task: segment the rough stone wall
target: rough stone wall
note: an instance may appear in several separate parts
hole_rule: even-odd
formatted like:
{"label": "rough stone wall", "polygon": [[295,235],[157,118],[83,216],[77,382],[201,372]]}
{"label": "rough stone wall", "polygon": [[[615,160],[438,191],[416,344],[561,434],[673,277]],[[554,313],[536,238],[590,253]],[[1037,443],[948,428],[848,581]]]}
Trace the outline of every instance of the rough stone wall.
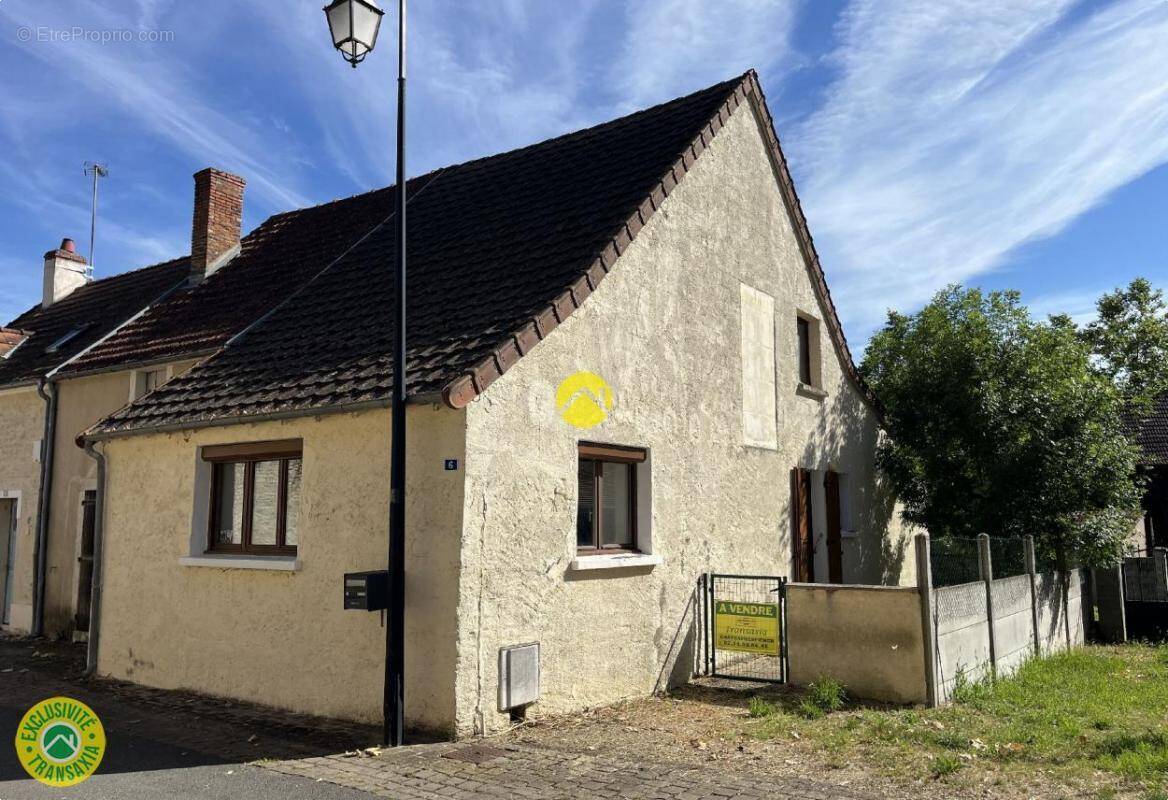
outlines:
{"label": "rough stone wall", "polygon": [[34,454],[43,435],[45,404],[32,387],[0,392],[0,498],[14,501],[18,504],[13,557],[12,602],[7,630],[26,632],[31,628],[33,597],[33,556],[40,477],[40,461]]}
{"label": "rough stone wall", "polygon": [[[109,458],[103,623],[99,667],[103,674],[165,688],[185,688],[299,711],[373,722],[381,720],[385,633],[377,613],[343,610],[343,574],[386,568],[390,418],[384,410],[115,439],[103,444]],[[462,528],[462,471],[445,471],[444,459],[462,459],[464,413],[426,406],[409,408],[407,591],[407,724],[450,732],[453,718],[459,535]],[[303,438],[303,454],[298,555],[302,568],[294,572],[182,566],[178,559],[190,555],[194,508],[203,501],[195,489],[199,447],[206,444]]]}
{"label": "rough stone wall", "polygon": [[[911,575],[911,543],[895,523],[892,499],[877,482],[872,461],[879,428],[875,416],[846,377],[826,330],[817,340],[823,399],[798,393],[796,314],[824,319],[752,112],[743,105],[586,303],[467,409],[466,505],[459,621],[458,724],[460,732],[497,729],[507,721],[496,709],[498,648],[538,640],[542,646],[542,698],[534,713],[567,712],[663,688],[691,675],[694,629],[691,601],[696,578],[706,570],[787,575],[790,567],[790,470],[795,467],[846,472],[853,478],[859,534],[845,549],[845,580],[898,583],[902,570]],[[664,564],[649,568],[574,573],[578,443],[581,439],[648,448],[652,487],[652,548]],[[774,298],[778,435],[773,449],[743,445],[740,303],[742,283]],[[603,424],[582,433],[559,418],[554,399],[558,383],[580,369],[605,377],[615,393],[616,407]]]}

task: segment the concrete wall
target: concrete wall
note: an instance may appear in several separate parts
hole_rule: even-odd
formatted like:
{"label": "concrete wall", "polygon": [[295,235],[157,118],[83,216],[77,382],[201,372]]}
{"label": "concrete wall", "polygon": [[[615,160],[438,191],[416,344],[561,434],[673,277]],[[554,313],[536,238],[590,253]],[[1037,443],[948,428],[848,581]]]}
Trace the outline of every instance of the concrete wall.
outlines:
{"label": "concrete wall", "polygon": [[960,675],[970,682],[982,680],[991,674],[990,667],[989,623],[984,582],[977,582],[934,589],[934,600],[938,657],[938,695],[944,699],[950,698]]}
{"label": "concrete wall", "polygon": [[[693,669],[693,590],[700,572],[790,573],[790,470],[795,467],[846,472],[854,478],[859,536],[847,550],[845,572],[854,581],[897,583],[910,556],[908,536],[884,536],[894,518],[892,496],[879,484],[872,459],[879,430],[875,416],[846,378],[826,331],[819,339],[818,359],[825,396],[818,398],[797,392],[796,315],[827,316],[816,298],[752,112],[744,104],[583,306],[467,409],[467,483],[460,610],[457,721],[460,732],[498,729],[508,719],[496,709],[498,648],[537,640],[542,644],[542,697],[534,713],[567,712],[646,693],[686,679]],[[574,571],[578,443],[582,440],[645,447],[650,452],[652,550],[664,563],[634,570]],[[778,437],[769,448],[743,442],[742,284],[774,298]],[[558,383],[581,369],[603,376],[615,393],[615,407],[606,422],[580,432],[559,418],[554,399]]]}
{"label": "concrete wall", "polygon": [[1033,655],[1035,642],[1030,579],[1030,575],[1020,575],[992,581],[994,614],[995,652],[999,673],[1004,674],[1010,673]]}
{"label": "concrete wall", "polygon": [[1033,576],[1027,574],[993,580],[990,587],[993,599],[993,619],[989,618],[985,582],[979,582],[936,588],[933,593],[936,627],[936,640],[939,695],[942,701],[951,698],[959,676],[971,682],[987,679],[996,667],[997,676],[1008,676],[1033,655],[1046,655],[1086,643],[1082,570],[1070,572],[1068,590],[1064,599],[1061,578],[1058,573],[1044,573]]}
{"label": "concrete wall", "polygon": [[32,622],[33,598],[33,557],[40,479],[39,443],[43,436],[45,405],[32,386],[0,391],[0,497],[17,503],[17,519],[12,551],[13,569],[9,623],[3,629],[19,632],[29,632]]}
{"label": "concrete wall", "polygon": [[[289,709],[374,722],[381,718],[385,636],[378,613],[342,610],[343,573],[386,568],[390,420],[387,410],[115,439],[104,444],[109,460],[106,524],[105,584],[100,672],[144,684],[231,696]],[[457,580],[463,505],[463,472],[444,470],[444,459],[463,459],[464,413],[442,408],[409,408],[407,542],[407,724],[450,731],[454,712]],[[191,552],[193,515],[207,499],[195,490],[199,447],[210,444],[303,438],[303,459],[298,556],[302,567],[296,572],[184,566],[178,561]]]}
{"label": "concrete wall", "polygon": [[825,676],[843,682],[851,696],[900,703],[926,703],[925,660],[920,598],[916,587],[826,586],[810,584],[788,585],[788,647],[792,684],[805,685]]}

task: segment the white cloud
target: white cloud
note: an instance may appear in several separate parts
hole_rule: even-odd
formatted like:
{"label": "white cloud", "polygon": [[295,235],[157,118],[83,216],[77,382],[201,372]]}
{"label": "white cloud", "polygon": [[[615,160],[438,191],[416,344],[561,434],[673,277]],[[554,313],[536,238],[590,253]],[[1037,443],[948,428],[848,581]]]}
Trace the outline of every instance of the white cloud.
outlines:
{"label": "white cloud", "polygon": [[883,317],[886,307],[911,308],[948,282],[968,280],[998,266],[1018,245],[1053,234],[1107,197],[1108,193],[1168,160],[1168,2],[1137,0],[1087,7],[1081,15],[1069,15],[1071,0],[952,0],[855,0],[840,22],[834,63],[840,71],[822,106],[787,142],[809,219],[845,320],[861,341]]}
{"label": "white cloud", "polygon": [[796,0],[663,0],[650,4],[640,0],[629,0],[626,7],[627,27],[622,52],[613,65],[610,77],[624,101],[624,110],[636,109],[694,91],[752,68],[764,69],[788,61],[792,56],[790,38],[800,3]]}

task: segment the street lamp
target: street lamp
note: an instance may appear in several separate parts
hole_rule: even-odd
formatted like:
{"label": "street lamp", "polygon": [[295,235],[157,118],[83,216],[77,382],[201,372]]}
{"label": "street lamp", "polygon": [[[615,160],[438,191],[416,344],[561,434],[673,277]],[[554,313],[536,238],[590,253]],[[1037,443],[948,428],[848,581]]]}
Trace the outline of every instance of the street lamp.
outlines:
{"label": "street lamp", "polygon": [[[406,58],[406,0],[399,0],[397,128],[396,209],[397,262],[394,276],[395,304],[394,312],[395,342],[393,369],[388,562],[389,566],[385,677],[383,700],[384,725],[383,740],[385,745],[400,746],[403,742],[404,691],[405,515],[406,424],[406,269],[407,265],[406,190]],[[324,8],[334,45],[354,68],[374,48],[383,11],[369,0],[336,0]]]}
{"label": "street lamp", "polygon": [[334,45],[354,69],[374,48],[381,20],[384,12],[374,4],[365,0],[336,0],[324,9],[326,15]]}

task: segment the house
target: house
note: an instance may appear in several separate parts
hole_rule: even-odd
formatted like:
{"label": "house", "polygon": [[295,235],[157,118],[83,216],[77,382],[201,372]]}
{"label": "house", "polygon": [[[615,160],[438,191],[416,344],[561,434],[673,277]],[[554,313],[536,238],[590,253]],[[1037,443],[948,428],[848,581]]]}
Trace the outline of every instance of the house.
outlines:
{"label": "house", "polygon": [[[407,496],[406,724],[461,735],[498,730],[516,713],[499,701],[500,653],[510,646],[539,643],[540,698],[532,713],[565,712],[650,692],[687,679],[693,670],[695,584],[703,571],[780,575],[806,580],[894,583],[911,571],[906,536],[872,461],[880,432],[877,406],[855,370],[756,76],[750,74],[605,124],[515,151],[438,170],[410,180]],[[80,438],[103,462],[98,671],[118,678],[247,699],[299,711],[376,721],[381,715],[384,633],[379,615],[342,608],[344,575],[386,568],[394,194],[388,188],[297,212],[278,221],[312,241],[315,271],[271,310],[192,369],[94,425]]]}
{"label": "house", "polygon": [[[90,279],[86,262],[68,238],[44,256],[42,302],[0,330],[0,603],[0,624],[7,631],[65,634],[76,628],[84,629],[89,592],[76,565],[82,556],[79,531],[94,488],[92,462],[72,444],[77,433],[129,402],[131,373],[123,373],[121,382],[94,380],[80,386],[63,380],[60,373],[77,357],[185,279],[185,263],[171,262],[96,281]],[[41,625],[46,588],[51,603],[47,628]],[[48,537],[49,515],[54,520],[55,536]]]}
{"label": "house", "polygon": [[1157,398],[1146,412],[1138,418],[1130,417],[1127,421],[1127,430],[1134,438],[1141,451],[1138,467],[1139,474],[1147,481],[1143,503],[1144,513],[1132,535],[1132,547],[1150,552],[1153,548],[1168,548],[1168,394]]}
{"label": "house", "polygon": [[80,639],[87,636],[98,464],[75,444],[77,435],[104,417],[186,371],[264,315],[320,270],[339,240],[351,241],[379,221],[357,214],[332,226],[328,236],[320,236],[309,211],[276,215],[242,239],[244,179],[210,167],[194,174],[191,255],[94,282],[70,241],[45,256],[43,301],[2,329],[0,364],[0,559],[6,630]]}

